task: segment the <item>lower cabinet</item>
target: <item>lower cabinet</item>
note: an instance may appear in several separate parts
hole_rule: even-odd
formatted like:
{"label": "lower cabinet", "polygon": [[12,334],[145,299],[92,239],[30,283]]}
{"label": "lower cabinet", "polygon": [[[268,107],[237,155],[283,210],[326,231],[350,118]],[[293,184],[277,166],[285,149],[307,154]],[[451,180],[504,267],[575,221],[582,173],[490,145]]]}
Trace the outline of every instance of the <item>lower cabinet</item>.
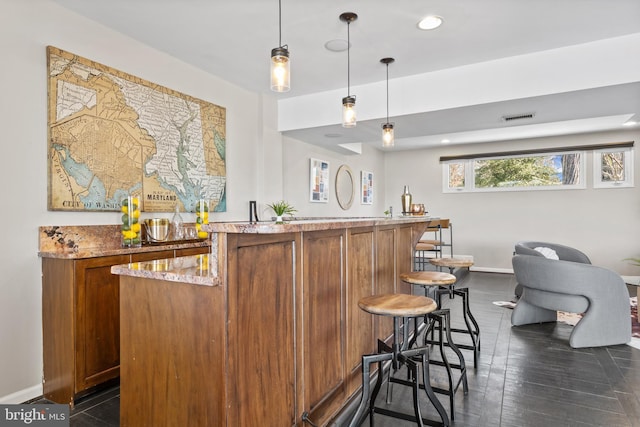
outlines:
{"label": "lower cabinet", "polygon": [[[75,400],[90,392],[97,386],[119,377],[120,345],[119,276],[111,275],[111,266],[126,263],[175,257],[174,249],[128,255],[109,256],[81,259],[42,258],[43,356],[43,396],[53,402],[74,405]],[[200,253],[209,253],[210,247],[188,248]]]}

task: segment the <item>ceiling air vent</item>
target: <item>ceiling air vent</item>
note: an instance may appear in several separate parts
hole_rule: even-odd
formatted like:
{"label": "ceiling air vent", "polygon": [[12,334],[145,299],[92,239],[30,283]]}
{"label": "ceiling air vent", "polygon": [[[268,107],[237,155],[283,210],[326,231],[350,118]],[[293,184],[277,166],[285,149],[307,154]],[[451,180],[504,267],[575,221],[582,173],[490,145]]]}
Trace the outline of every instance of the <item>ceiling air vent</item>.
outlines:
{"label": "ceiling air vent", "polygon": [[506,122],[514,121],[515,120],[528,119],[532,119],[535,115],[535,113],[522,113],[520,114],[515,114],[502,116],[502,120]]}

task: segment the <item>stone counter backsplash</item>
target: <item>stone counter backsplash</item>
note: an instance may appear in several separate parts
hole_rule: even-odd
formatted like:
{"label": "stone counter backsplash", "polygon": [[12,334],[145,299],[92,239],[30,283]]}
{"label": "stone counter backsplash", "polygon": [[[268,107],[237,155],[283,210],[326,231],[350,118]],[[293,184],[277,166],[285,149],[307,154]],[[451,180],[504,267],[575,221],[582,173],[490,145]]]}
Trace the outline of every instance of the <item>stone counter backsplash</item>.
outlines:
{"label": "stone counter backsplash", "polygon": [[44,257],[83,258],[141,252],[150,252],[168,249],[175,249],[206,246],[210,245],[209,239],[204,240],[174,241],[163,244],[146,245],[136,248],[123,248],[121,244],[121,225],[108,225],[56,226],[39,226],[39,256]]}

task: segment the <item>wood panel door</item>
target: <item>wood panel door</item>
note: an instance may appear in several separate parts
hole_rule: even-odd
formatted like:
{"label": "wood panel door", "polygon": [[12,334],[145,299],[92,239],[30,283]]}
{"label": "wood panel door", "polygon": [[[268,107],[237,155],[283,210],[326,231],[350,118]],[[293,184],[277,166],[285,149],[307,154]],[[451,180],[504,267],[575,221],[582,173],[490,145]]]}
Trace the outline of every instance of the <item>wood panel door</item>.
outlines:
{"label": "wood panel door", "polygon": [[298,234],[256,235],[234,235],[228,238],[228,399],[228,426],[245,426],[280,427],[296,424],[296,401],[294,328],[295,320],[294,301],[295,287],[299,280],[296,276],[300,270],[300,265],[295,256],[300,247]]}
{"label": "wood panel door", "polygon": [[304,370],[305,398],[304,409],[310,413],[313,420],[323,419],[338,407],[331,407],[331,403],[344,400],[344,367],[343,294],[346,281],[344,276],[345,262],[345,230],[324,231],[304,233],[303,240],[304,253],[303,266],[303,328]]}
{"label": "wood panel door", "polygon": [[345,325],[346,335],[346,342],[345,361],[347,369],[347,394],[349,395],[359,388],[362,383],[360,368],[362,355],[374,352],[374,316],[360,309],[357,302],[362,298],[374,294],[374,255],[374,229],[369,227],[348,229],[347,234],[347,275],[348,279],[345,303],[346,319]]}
{"label": "wood panel door", "polygon": [[119,376],[120,346],[119,327],[120,323],[119,308],[119,276],[111,275],[111,266],[128,263],[130,259],[129,255],[113,256],[78,260],[75,267],[77,300],[76,319],[76,393],[108,380]]}
{"label": "wood panel door", "polygon": [[[396,246],[397,227],[379,228],[376,237],[376,273],[375,294],[391,294],[396,293],[396,283],[398,275],[396,271]],[[375,316],[376,334],[376,338],[386,340],[393,335],[393,318],[384,316]]]}

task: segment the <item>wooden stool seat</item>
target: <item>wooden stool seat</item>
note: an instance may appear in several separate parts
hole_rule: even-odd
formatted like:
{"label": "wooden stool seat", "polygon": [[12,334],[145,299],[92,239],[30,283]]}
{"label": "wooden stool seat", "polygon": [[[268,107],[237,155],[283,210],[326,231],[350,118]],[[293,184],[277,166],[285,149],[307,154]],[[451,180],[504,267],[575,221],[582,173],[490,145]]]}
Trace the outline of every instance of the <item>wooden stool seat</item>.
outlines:
{"label": "wooden stool seat", "polygon": [[415,272],[403,273],[399,276],[401,280],[407,283],[424,286],[445,286],[453,284],[456,282],[456,276],[452,274],[434,271],[417,271]]}
{"label": "wooden stool seat", "polygon": [[372,314],[399,317],[416,317],[425,315],[432,312],[437,309],[437,304],[433,299],[423,296],[403,294],[382,294],[380,295],[374,295],[362,298],[358,304],[361,309]]}
{"label": "wooden stool seat", "polygon": [[435,245],[427,243],[419,242],[418,242],[415,247],[415,250],[418,251],[430,251],[435,249]]}
{"label": "wooden stool seat", "polygon": [[473,260],[468,258],[444,257],[440,258],[433,258],[428,261],[435,266],[446,267],[451,269],[456,268],[463,268],[473,266],[474,264]]}
{"label": "wooden stool seat", "polygon": [[442,246],[443,244],[444,243],[440,240],[434,239],[422,239],[417,243],[422,244],[427,244],[435,246]]}

